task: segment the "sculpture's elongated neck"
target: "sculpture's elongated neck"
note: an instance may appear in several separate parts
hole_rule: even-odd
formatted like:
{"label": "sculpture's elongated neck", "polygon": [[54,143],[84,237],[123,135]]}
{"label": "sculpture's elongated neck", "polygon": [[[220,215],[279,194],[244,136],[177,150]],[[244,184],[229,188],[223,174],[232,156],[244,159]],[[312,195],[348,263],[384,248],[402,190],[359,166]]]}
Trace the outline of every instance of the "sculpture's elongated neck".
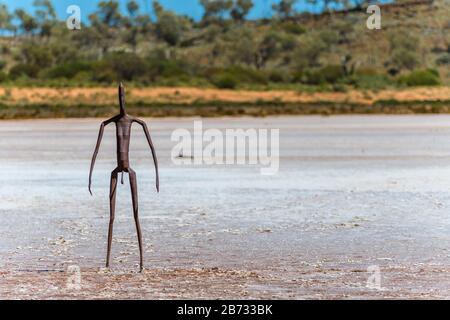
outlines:
{"label": "sculpture's elongated neck", "polygon": [[119,95],[120,109],[120,113],[121,115],[125,115],[126,114],[125,103],[125,89],[122,83],[121,83],[119,87]]}

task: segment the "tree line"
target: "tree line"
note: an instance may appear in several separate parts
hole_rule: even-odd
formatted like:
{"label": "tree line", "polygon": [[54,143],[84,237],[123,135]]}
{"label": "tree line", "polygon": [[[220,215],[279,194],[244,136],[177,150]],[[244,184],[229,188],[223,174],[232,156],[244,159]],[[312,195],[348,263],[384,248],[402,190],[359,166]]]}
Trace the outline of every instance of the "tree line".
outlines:
{"label": "tree line", "polygon": [[[153,16],[146,14],[135,0],[126,1],[124,9],[117,0],[100,1],[95,11],[89,15],[89,23],[84,25],[81,30],[70,31],[58,17],[51,0],[35,0],[33,13],[20,8],[11,13],[6,5],[0,5],[0,35],[4,36],[0,44],[0,81],[17,83],[44,82],[51,84],[110,83],[120,80],[134,81],[146,85],[212,85],[225,88],[233,88],[243,85],[265,86],[272,84],[280,86],[297,84],[319,86],[330,84],[339,89],[349,85],[389,85],[394,79],[396,83],[409,83],[397,78],[422,66],[421,57],[417,54],[420,42],[417,36],[403,32],[389,33],[384,37],[390,48],[385,57],[380,57],[378,52],[373,58],[379,65],[362,64],[354,49],[360,32],[354,22],[330,18],[327,22],[311,30],[298,22],[306,15],[295,10],[299,0],[282,0],[272,5],[272,17],[255,20],[247,19],[255,3],[251,0],[198,0],[203,8],[203,16],[198,21],[186,15],[179,15],[167,9],[157,1],[152,2]],[[372,2],[364,0],[301,0],[320,7],[332,17],[334,10],[346,8],[361,8]],[[439,84],[439,75],[436,71],[422,70],[428,83]],[[436,65],[448,63],[450,51],[442,55]]]}

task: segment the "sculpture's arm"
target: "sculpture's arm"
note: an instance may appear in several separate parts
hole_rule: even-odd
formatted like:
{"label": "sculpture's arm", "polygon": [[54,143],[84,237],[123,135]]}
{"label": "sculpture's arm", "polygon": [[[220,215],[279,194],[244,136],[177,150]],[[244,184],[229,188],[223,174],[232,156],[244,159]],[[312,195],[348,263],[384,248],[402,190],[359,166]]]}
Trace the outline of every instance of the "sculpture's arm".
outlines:
{"label": "sculpture's arm", "polygon": [[159,174],[158,163],[156,154],[154,146],[151,138],[150,133],[147,126],[145,122],[139,119],[134,119],[134,121],[141,125],[143,129],[150,147],[152,154],[155,167],[156,177],[156,188],[159,193]]}
{"label": "sculpture's arm", "polygon": [[104,129],[107,125],[114,121],[115,118],[111,118],[101,124],[98,137],[97,142],[91,163],[89,177],[89,184],[88,188],[91,195],[92,195],[91,187],[92,185],[92,175],[95,163],[103,137]]}

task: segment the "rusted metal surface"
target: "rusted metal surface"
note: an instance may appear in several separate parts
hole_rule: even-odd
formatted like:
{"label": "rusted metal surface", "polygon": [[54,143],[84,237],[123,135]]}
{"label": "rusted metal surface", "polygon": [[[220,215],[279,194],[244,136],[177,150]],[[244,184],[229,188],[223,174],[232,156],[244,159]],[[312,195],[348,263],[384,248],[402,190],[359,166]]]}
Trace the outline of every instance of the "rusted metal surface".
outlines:
{"label": "rusted metal surface", "polygon": [[103,137],[105,127],[112,123],[116,124],[117,157],[117,168],[112,171],[110,183],[110,217],[106,266],[108,269],[110,262],[110,256],[113,232],[113,227],[115,215],[116,192],[117,186],[118,174],[122,172],[122,184],[124,183],[123,178],[124,172],[128,173],[131,189],[134,216],[139,244],[140,258],[140,269],[143,270],[143,251],[142,234],[138,214],[138,200],[137,179],[136,172],[130,166],[129,155],[131,132],[132,124],[136,123],[142,126],[152,153],[156,174],[156,188],[159,193],[159,178],[158,163],[155,150],[148,127],[144,121],[130,116],[126,113],[125,94],[125,89],[122,82],[119,87],[119,91],[120,113],[110,119],[105,121],[101,124],[97,142],[91,164],[89,178],[89,191],[92,196],[92,175],[95,163]]}

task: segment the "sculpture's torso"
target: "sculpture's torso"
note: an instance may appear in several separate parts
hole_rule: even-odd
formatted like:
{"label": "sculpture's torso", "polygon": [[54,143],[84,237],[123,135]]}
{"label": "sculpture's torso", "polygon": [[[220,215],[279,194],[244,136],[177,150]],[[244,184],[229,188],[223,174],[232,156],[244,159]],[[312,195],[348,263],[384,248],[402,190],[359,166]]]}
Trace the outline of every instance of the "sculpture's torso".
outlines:
{"label": "sculpture's torso", "polygon": [[132,118],[126,115],[119,117],[116,121],[117,150],[117,160],[119,169],[125,171],[130,168],[129,161],[129,153],[131,130],[132,122]]}

